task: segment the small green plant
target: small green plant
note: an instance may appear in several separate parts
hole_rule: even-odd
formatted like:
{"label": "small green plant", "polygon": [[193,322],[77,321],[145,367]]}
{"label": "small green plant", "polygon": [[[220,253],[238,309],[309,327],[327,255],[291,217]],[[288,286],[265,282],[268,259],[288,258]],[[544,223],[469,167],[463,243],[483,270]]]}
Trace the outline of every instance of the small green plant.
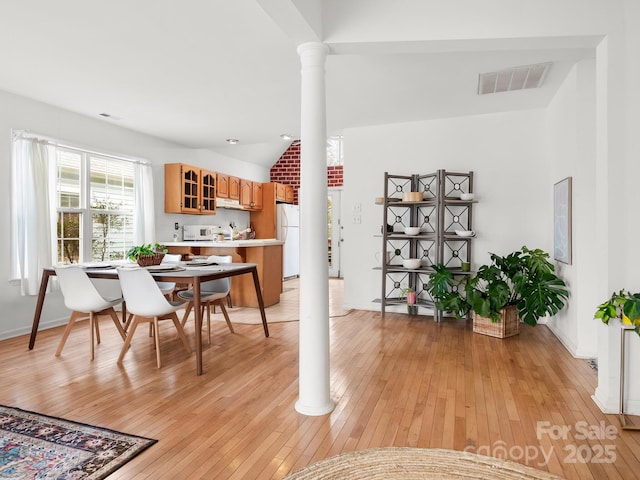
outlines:
{"label": "small green plant", "polygon": [[402,289],[401,291],[403,295],[406,298],[407,304],[412,305],[416,303],[417,299],[417,297],[416,292],[414,288],[409,286]]}
{"label": "small green plant", "polygon": [[157,243],[153,244],[145,244],[138,246],[132,246],[127,252],[127,258],[133,261],[137,261],[138,258],[143,255],[154,255],[157,253],[167,253],[168,249],[164,246],[160,244]]}
{"label": "small green plant", "polygon": [[633,325],[637,334],[640,335],[640,293],[633,293],[623,290],[612,294],[611,298],[599,305],[593,318],[600,319],[603,323],[608,324],[611,318],[620,318],[622,322],[628,325]]}

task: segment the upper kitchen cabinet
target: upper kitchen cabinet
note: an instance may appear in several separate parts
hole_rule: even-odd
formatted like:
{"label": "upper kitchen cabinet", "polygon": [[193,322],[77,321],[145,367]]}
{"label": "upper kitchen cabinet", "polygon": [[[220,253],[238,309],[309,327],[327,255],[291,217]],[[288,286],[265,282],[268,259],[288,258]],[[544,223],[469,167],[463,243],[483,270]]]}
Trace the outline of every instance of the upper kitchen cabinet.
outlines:
{"label": "upper kitchen cabinet", "polygon": [[279,184],[281,183],[275,183],[275,198],[277,202],[286,203],[293,203],[294,199],[294,195],[293,186],[289,185]]}
{"label": "upper kitchen cabinet", "polygon": [[165,164],[165,213],[206,214],[216,214],[215,202],[216,192],[216,173],[208,170],[183,164],[176,163],[174,164]]}
{"label": "upper kitchen cabinet", "polygon": [[229,198],[229,175],[218,173],[217,174],[216,196],[219,198]]}
{"label": "upper kitchen cabinet", "polygon": [[228,198],[234,200],[239,200],[240,196],[240,178],[221,173],[217,173],[216,197],[221,198]]}
{"label": "upper kitchen cabinet", "polygon": [[231,176],[229,176],[229,198],[233,200],[239,200],[240,198],[240,178]]}
{"label": "upper kitchen cabinet", "polygon": [[247,209],[252,210],[261,210],[263,206],[263,188],[262,183],[244,179],[240,179],[240,204]]}

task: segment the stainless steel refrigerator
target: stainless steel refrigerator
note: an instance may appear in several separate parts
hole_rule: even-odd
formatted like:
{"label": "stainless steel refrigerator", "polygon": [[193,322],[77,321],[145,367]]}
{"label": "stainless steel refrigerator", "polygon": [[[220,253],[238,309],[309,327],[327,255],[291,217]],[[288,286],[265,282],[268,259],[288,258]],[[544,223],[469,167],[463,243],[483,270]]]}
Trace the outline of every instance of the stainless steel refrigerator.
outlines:
{"label": "stainless steel refrigerator", "polygon": [[276,232],[278,240],[284,241],[283,250],[283,278],[299,276],[299,205],[277,204]]}

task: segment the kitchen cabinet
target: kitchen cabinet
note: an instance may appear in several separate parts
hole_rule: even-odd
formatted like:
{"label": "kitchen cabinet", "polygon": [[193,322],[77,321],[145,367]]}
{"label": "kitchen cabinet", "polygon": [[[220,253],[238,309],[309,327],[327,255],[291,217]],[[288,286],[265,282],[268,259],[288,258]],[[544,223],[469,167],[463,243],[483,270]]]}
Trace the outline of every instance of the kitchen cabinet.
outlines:
{"label": "kitchen cabinet", "polygon": [[[265,307],[279,303],[282,290],[283,267],[282,258],[282,242],[262,242],[249,240],[240,242],[231,241],[225,242],[182,242],[175,244],[165,243],[169,253],[181,253],[186,260],[196,256],[223,255],[231,255],[233,263],[256,263],[262,297]],[[248,275],[239,275],[232,278],[230,292],[232,304],[239,307],[258,307],[258,304],[252,277]]]}
{"label": "kitchen cabinet", "polygon": [[234,200],[240,200],[240,178],[225,174],[221,173],[217,173],[216,197],[221,198],[226,198]]}
{"label": "kitchen cabinet", "polygon": [[215,199],[216,195],[216,181],[217,177],[216,172],[180,163],[165,164],[164,168],[165,200],[165,213],[204,214],[212,215],[216,213]]}
{"label": "kitchen cabinet", "polygon": [[[460,236],[456,231],[473,231],[472,208],[475,200],[460,200],[460,193],[473,193],[473,172],[460,173],[440,170],[426,175],[392,175],[385,173],[381,261],[382,281],[381,314],[384,315],[387,306],[406,304],[404,289],[411,289],[417,293],[417,303],[409,310],[415,314],[419,307],[431,308],[437,321],[443,314],[435,310],[433,302],[425,288],[434,264],[444,264],[457,277],[471,274],[462,270],[462,262],[471,262],[473,236]],[[410,258],[419,259],[420,263],[416,268],[406,268],[402,261]],[[416,227],[420,230],[414,235],[405,234],[405,227]],[[417,198],[408,199],[406,193],[417,192]]]}
{"label": "kitchen cabinet", "polygon": [[229,175],[223,174],[221,173],[217,173],[216,197],[220,198],[229,198]]}
{"label": "kitchen cabinet", "polygon": [[277,202],[286,203],[293,203],[294,195],[293,186],[279,183],[274,183],[275,187],[275,197]]}
{"label": "kitchen cabinet", "polygon": [[[286,203],[293,203],[293,186],[287,185],[274,182],[262,184],[262,199],[263,201],[261,210],[250,212],[250,222],[256,233],[256,238],[263,239],[276,238],[276,203],[284,203],[280,198],[286,198],[287,194],[292,201]],[[278,194],[281,194],[279,199]]]}
{"label": "kitchen cabinet", "polygon": [[238,200],[240,199],[240,178],[231,176],[229,176],[229,199]]}
{"label": "kitchen cabinet", "polygon": [[263,206],[263,187],[261,182],[255,182],[244,179],[240,179],[240,204],[247,209],[252,210],[260,210]]}

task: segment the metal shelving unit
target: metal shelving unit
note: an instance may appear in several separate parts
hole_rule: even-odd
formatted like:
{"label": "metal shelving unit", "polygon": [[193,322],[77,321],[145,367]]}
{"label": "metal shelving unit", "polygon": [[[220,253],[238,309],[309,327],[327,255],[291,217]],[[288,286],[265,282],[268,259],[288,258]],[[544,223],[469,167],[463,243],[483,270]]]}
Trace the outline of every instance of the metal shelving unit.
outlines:
{"label": "metal shelving unit", "polygon": [[[462,201],[459,197],[460,193],[473,193],[473,172],[459,173],[440,170],[430,174],[392,175],[385,171],[384,180],[384,203],[382,237],[382,288],[380,302],[383,317],[387,306],[407,304],[401,290],[408,287],[415,289],[418,302],[411,313],[416,313],[419,308],[434,309],[434,304],[426,289],[428,278],[434,264],[443,263],[456,274],[467,275],[461,268],[461,262],[471,262],[472,238],[455,235],[455,230],[472,230],[472,201]],[[416,269],[403,268],[402,259],[421,258],[421,266]],[[422,192],[422,201],[408,202],[402,200],[403,194],[409,192]],[[414,236],[404,234],[404,227],[420,227],[421,232]],[[434,311],[435,318],[439,321],[443,313]],[[390,252],[387,259],[385,252]]]}

